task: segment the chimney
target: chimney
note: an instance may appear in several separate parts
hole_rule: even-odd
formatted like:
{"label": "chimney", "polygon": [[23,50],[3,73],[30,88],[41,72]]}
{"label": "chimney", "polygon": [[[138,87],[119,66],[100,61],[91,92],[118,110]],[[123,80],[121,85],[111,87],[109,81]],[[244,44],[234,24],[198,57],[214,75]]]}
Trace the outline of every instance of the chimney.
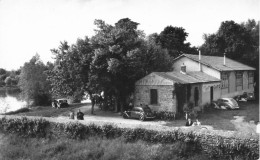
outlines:
{"label": "chimney", "polygon": [[223,65],[226,65],[226,58],[225,54],[227,53],[224,53],[224,61]]}
{"label": "chimney", "polygon": [[186,74],[186,65],[185,67],[184,62],[181,66],[181,68],[180,73],[185,74]]}
{"label": "chimney", "polygon": [[199,71],[201,71],[201,51],[199,49]]}

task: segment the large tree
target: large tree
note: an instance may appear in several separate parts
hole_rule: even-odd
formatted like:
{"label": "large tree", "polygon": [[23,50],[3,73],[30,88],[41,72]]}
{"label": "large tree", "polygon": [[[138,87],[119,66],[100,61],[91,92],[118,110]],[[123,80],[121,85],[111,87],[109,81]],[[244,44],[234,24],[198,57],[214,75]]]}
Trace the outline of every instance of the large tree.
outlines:
{"label": "large tree", "polygon": [[164,29],[157,37],[157,38],[156,42],[160,44],[162,48],[167,49],[169,53],[170,56],[174,58],[181,54],[185,53],[196,54],[197,52],[196,48],[195,47],[191,47],[190,44],[185,42],[188,35],[184,28],[180,27],[166,26]]}
{"label": "large tree", "polygon": [[134,83],[138,77],[140,77],[143,73],[141,60],[138,55],[142,54],[140,48],[142,44],[143,33],[139,30],[137,30],[138,23],[134,22],[127,18],[125,18],[120,20],[113,26],[106,24],[101,20],[96,20],[95,23],[97,26],[96,35],[92,39],[93,46],[95,47],[95,55],[92,64],[92,69],[96,75],[97,79],[99,83],[103,87],[105,94],[109,92],[114,94],[117,102],[119,102],[121,111],[123,111],[126,104],[126,99],[133,90],[134,88]]}
{"label": "large tree", "polygon": [[37,105],[45,105],[50,104],[51,97],[50,94],[50,86],[48,81],[47,80],[47,76],[45,72],[47,68],[40,59],[39,55],[37,53],[30,61],[25,63],[21,70],[21,72],[19,82],[19,86],[22,92],[22,94],[26,101],[29,102],[33,101],[34,103],[32,104]]}
{"label": "large tree", "polygon": [[52,51],[55,56],[55,60],[54,65],[48,72],[48,78],[51,82],[52,89],[52,93],[57,97],[61,96],[70,98],[74,102],[80,102],[85,94],[86,93],[89,95],[92,102],[92,115],[94,112],[94,106],[93,95],[100,91],[96,82],[94,79],[95,76],[92,76],[91,68],[91,64],[93,57],[93,50],[92,46],[88,37],[84,39],[78,39],[76,43],[70,46],[69,46],[67,42],[62,42],[58,49],[52,49]]}

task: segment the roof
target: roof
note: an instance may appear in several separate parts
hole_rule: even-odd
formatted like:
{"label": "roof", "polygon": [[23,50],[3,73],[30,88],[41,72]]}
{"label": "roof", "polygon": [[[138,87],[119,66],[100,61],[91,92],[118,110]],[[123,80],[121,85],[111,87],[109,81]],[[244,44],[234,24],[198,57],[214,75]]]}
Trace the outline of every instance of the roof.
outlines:
{"label": "roof", "polygon": [[[223,57],[213,56],[209,56],[201,55],[201,63],[207,66],[215,69],[220,71],[224,71],[241,70],[255,70],[255,68],[249,66],[236,61],[228,58],[226,56],[226,65],[223,64]],[[199,56],[197,55],[187,54],[183,54],[181,55],[174,60],[180,59],[179,58],[184,56],[193,60],[199,62]]]}
{"label": "roof", "polygon": [[221,80],[211,76],[199,71],[188,72],[185,74],[175,71],[171,72],[153,72],[156,74],[167,79],[181,83],[186,84],[199,83],[216,82],[222,81]]}

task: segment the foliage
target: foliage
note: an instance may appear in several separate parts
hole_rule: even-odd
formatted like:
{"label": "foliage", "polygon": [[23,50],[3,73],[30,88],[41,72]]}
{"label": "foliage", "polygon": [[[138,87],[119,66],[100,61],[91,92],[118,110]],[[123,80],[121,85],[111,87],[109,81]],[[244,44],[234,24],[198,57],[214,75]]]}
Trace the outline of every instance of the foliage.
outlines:
{"label": "foliage", "polygon": [[88,84],[89,82],[90,67],[90,63],[92,60],[92,54],[93,56],[92,49],[88,37],[84,39],[78,39],[76,43],[70,46],[68,44],[66,41],[61,44],[58,49],[52,49],[53,54],[55,55],[55,59],[54,66],[51,70],[48,71],[48,78],[51,82],[52,89],[52,93],[57,96],[66,97],[70,97],[76,102],[80,101],[86,90],[89,90]]}
{"label": "foliage", "polygon": [[35,106],[36,105],[43,105],[50,104],[51,101],[50,88],[49,82],[47,80],[47,76],[45,72],[47,68],[42,62],[38,54],[35,54],[30,61],[25,63],[21,70],[20,78],[19,82],[19,86],[22,92],[22,95],[27,102],[33,101]]}
{"label": "foliage", "polygon": [[154,112],[156,119],[163,120],[174,120],[178,118],[178,114],[174,113],[176,112],[161,111],[159,112]]}
{"label": "foliage", "polygon": [[164,29],[160,34],[156,36],[156,39],[157,43],[161,45],[161,47],[168,50],[170,56],[174,58],[175,58],[181,54],[186,53],[193,54],[197,54],[197,49],[194,47],[190,47],[190,43],[185,43],[188,34],[183,27],[178,27],[168,26],[164,28]]}
{"label": "foliage", "polygon": [[16,70],[8,71],[2,68],[0,68],[0,87],[5,86],[16,86],[18,83],[19,79],[20,69]]}
{"label": "foliage", "polygon": [[83,125],[79,123],[65,123],[67,124],[59,123],[57,124],[48,122],[42,119],[31,120],[26,118],[18,119],[10,119],[2,118],[0,121],[0,130],[10,133],[17,133],[22,136],[43,137],[60,137],[58,138],[66,137],[76,139],[86,139],[95,136],[111,138],[123,137],[126,142],[136,142],[140,140],[150,143],[157,144],[157,143],[170,144],[180,141],[186,145],[185,149],[180,151],[179,156],[184,157],[189,157],[191,153],[198,153],[202,152],[207,154],[212,159],[232,159],[236,158],[249,159],[257,159],[259,156],[258,136],[251,138],[240,138],[239,135],[235,135],[229,136],[222,133],[218,133],[217,131],[211,131],[205,132],[202,130],[186,130],[182,129],[167,131],[162,131],[150,130],[142,128],[119,128],[109,124],[101,126],[93,124]]}
{"label": "foliage", "polygon": [[128,160],[132,159],[147,160],[163,160],[167,159],[178,160],[194,160],[196,159],[205,160],[210,158],[203,153],[189,152],[187,158],[180,158],[186,154],[185,151],[188,151],[189,146],[182,142],[178,142],[171,144],[152,144],[140,141],[133,143],[127,143],[124,139],[120,138],[113,139],[109,139],[98,137],[92,137],[86,140],[82,140],[80,141],[76,140],[64,139],[50,139],[22,138],[18,136],[14,135],[4,135],[2,140],[2,144],[0,150],[0,154],[3,159],[35,159],[39,160],[44,159],[61,159],[65,160],[74,159],[84,159],[123,160],[121,159]]}
{"label": "foliage", "polygon": [[108,92],[113,93],[118,100],[121,104],[121,111],[123,111],[128,94],[132,92],[134,88],[134,82],[143,75],[142,64],[140,57],[141,53],[142,55],[140,48],[142,43],[142,39],[143,35],[141,31],[137,30],[138,23],[134,22],[127,18],[125,18],[118,21],[114,26],[106,24],[101,20],[96,20],[95,23],[98,28],[96,31],[96,35],[92,37],[92,43],[95,49],[95,55],[92,64],[92,69],[94,72],[95,78],[105,92],[105,97]]}
{"label": "foliage", "polygon": [[25,118],[27,117],[22,117],[21,119],[17,118],[13,119],[8,119],[4,117],[0,121],[0,129],[4,130],[5,132],[12,133],[16,133],[22,136],[27,137],[45,137],[47,132],[47,127],[49,126],[49,122],[44,119],[34,119],[36,120]]}

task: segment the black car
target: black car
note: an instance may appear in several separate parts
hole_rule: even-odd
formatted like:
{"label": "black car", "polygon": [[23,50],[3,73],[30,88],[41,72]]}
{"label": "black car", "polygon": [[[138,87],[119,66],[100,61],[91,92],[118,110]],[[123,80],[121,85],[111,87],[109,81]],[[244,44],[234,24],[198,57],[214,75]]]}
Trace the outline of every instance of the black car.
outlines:
{"label": "black car", "polygon": [[154,119],[155,117],[155,115],[153,114],[151,109],[147,106],[143,107],[133,107],[133,109],[131,110],[125,111],[123,114],[123,118],[131,118],[138,119],[142,121],[146,120],[147,119]]}
{"label": "black car", "polygon": [[59,108],[68,107],[69,106],[67,100],[65,99],[57,99],[52,102],[52,107],[55,108]]}
{"label": "black car", "polygon": [[238,101],[250,101],[251,99],[251,101],[255,100],[255,96],[254,93],[251,93],[245,92],[241,95],[239,95],[234,98]]}

